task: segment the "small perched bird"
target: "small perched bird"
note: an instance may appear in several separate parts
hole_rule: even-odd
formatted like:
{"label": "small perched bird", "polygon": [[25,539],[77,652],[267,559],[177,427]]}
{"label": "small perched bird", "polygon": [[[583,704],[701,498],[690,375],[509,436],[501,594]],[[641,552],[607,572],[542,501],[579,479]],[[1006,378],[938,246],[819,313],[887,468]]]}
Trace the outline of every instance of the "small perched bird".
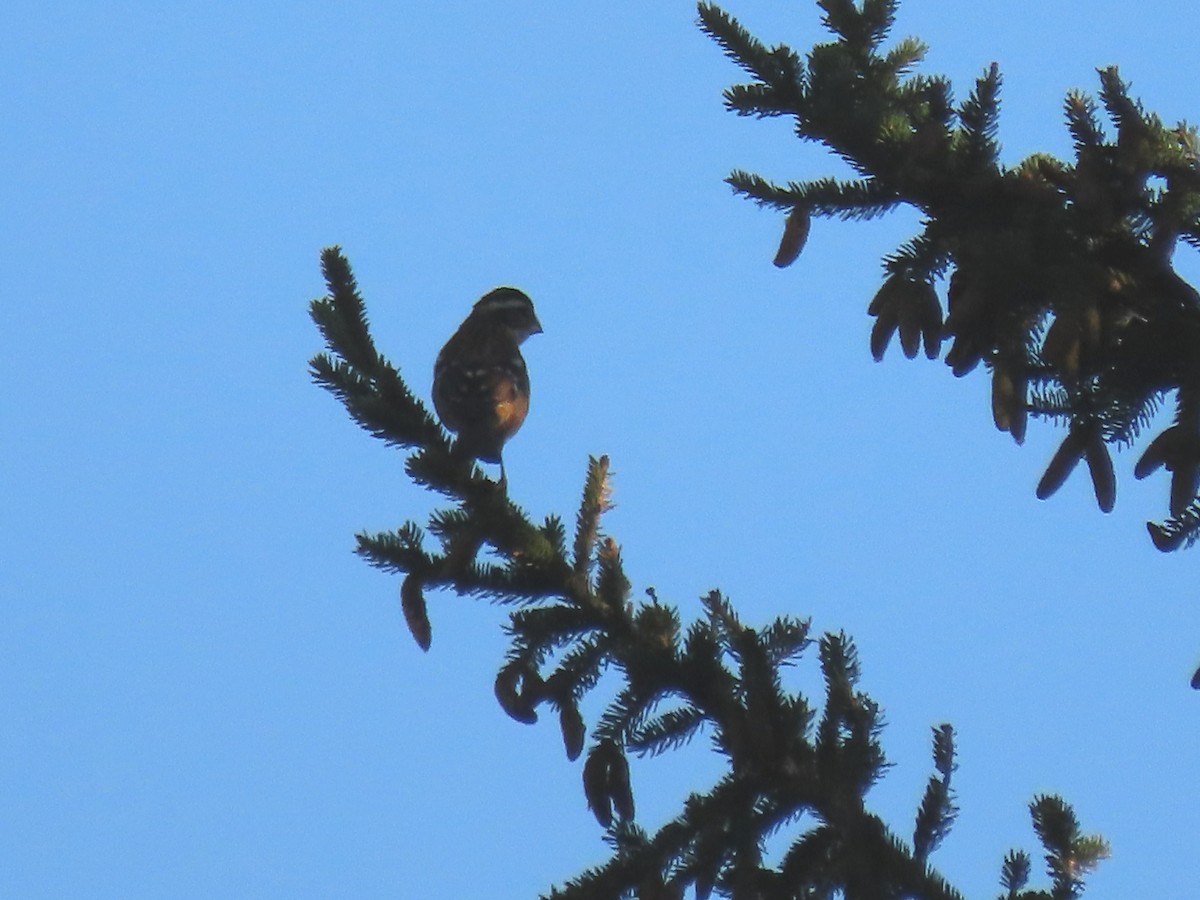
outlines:
{"label": "small perched bird", "polygon": [[530,384],[526,365],[519,348],[525,338],[543,332],[530,299],[524,292],[511,287],[499,287],[484,295],[439,353],[435,364],[432,394],[434,406],[444,426],[457,435],[456,452],[487,462],[500,464],[502,485],[505,479],[501,450],[523,424],[529,408]]}

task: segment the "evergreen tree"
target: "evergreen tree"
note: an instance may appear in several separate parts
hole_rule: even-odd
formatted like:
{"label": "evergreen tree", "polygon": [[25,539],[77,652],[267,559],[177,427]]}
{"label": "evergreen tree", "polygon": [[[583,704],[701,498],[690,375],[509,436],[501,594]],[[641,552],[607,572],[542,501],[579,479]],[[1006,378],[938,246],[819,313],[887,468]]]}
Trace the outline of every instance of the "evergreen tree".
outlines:
{"label": "evergreen tree", "polygon": [[[426,593],[441,589],[510,605],[510,648],[494,683],[498,703],[516,721],[534,725],[545,712],[556,716],[567,759],[580,760],[583,793],[613,852],[609,860],[548,893],[555,898],[766,898],[958,898],[929,861],[955,821],[955,736],[950,724],[933,728],[933,772],[911,826],[899,833],[870,811],[865,796],[886,771],[880,705],[861,688],[855,644],[842,632],[812,637],[807,621],[782,616],[762,628],[745,624],[727,599],[715,591],[702,598],[704,616],[688,624],[653,592],[635,600],[617,542],[602,528],[609,495],[608,459],[591,459],[571,532],[557,515],[537,523],[464,456],[372,340],[362,299],[345,256],[332,247],[321,255],[328,293],[310,308],[328,348],[310,361],[314,379],[337,396],[360,426],[406,453],[407,475],[445,500],[424,526],[409,520],[393,532],[357,535],[357,552],[370,564],[400,575],[405,620],[422,650],[432,645]],[[1165,128],[1130,98],[1114,69],[1101,71],[1101,100],[1117,130],[1115,141],[1105,138],[1091,99],[1069,95],[1066,112],[1078,155],[1073,165],[1038,155],[1009,170],[997,161],[998,70],[992,66],[957,107],[946,79],[909,74],[923,50],[913,39],[883,50],[896,6],[887,0],[818,0],[833,39],[801,57],[786,46],[767,48],[715,5],[700,4],[700,24],[755,80],[726,91],[728,107],[744,115],[792,115],[800,138],[822,141],[859,171],[856,181],[826,179],[777,185],[740,171],[729,177],[736,191],[788,212],[776,264],[787,265],[801,252],[813,215],[865,218],[909,202],[925,214],[922,232],[885,259],[885,281],[868,309],[877,318],[870,345],[877,359],[897,332],[905,355],[938,357],[944,337],[952,342],[945,361],[961,376],[983,363],[992,374],[994,422],[1020,442],[1030,414],[1067,425],[1067,436],[1038,488],[1048,497],[1079,461],[1086,461],[1101,509],[1112,509],[1116,485],[1107,447],[1134,441],[1164,399],[1175,402],[1175,423],[1152,440],[1134,471],[1139,478],[1162,466],[1172,472],[1169,518],[1149,528],[1157,547],[1174,550],[1200,536],[1200,373],[1189,352],[1200,331],[1199,296],[1170,268],[1170,254],[1179,238],[1200,246],[1200,198],[1193,131]],[[999,866],[1004,899],[1079,897],[1085,876],[1108,852],[1102,838],[1083,834],[1070,807],[1058,797],[1038,796],[1029,807],[1047,862],[1048,888],[1030,889],[1030,855],[1013,850]],[[727,766],[718,782],[691,795],[676,816],[652,832],[637,824],[628,756],[670,753],[703,732]],[[823,698],[786,690],[781,670],[814,654],[824,677]],[[619,682],[616,695],[589,729],[579,702],[606,677]],[[781,831],[790,837],[778,859],[766,858],[765,839]],[[947,316],[934,286],[949,273]]]}

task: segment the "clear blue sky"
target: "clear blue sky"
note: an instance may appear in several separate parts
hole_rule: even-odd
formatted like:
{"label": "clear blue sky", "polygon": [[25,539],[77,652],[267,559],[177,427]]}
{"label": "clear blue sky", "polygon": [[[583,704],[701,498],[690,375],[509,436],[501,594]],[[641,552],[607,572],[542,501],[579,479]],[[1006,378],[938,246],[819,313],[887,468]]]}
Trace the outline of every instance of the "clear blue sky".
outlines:
{"label": "clear blue sky", "polygon": [[[553,721],[527,728],[507,720],[492,697],[504,611],[450,596],[431,596],[434,649],[422,655],[400,619],[397,583],[352,556],[352,534],[425,518],[432,498],[406,485],[400,456],[356,429],[333,399],[309,384],[305,362],[320,346],[305,305],[323,290],[316,259],[322,245],[343,244],[360,280],[380,344],[425,395],[435,352],[481,292],[514,283],[533,295],[546,333],[528,342],[534,411],[507,453],[512,496],[536,516],[574,511],[588,453],[612,456],[618,506],[608,519],[634,580],[695,616],[700,593],[719,586],[754,623],[788,612],[858,639],[867,689],[886,707],[892,772],[871,798],[904,835],[929,772],[929,727],[950,720],[960,733],[960,821],[934,862],[973,898],[995,896],[1001,857],[1013,845],[1037,851],[1025,806],[1036,792],[1061,792],[1115,850],[1092,880],[1091,898],[1196,895],[1200,695],[1185,684],[1200,656],[1199,549],[1166,557],[1151,548],[1142,524],[1165,508],[1166,480],[1134,483],[1131,452],[1120,455],[1117,510],[1101,516],[1082,472],[1044,504],[1032,491],[1061,434],[1035,423],[1023,449],[992,428],[984,373],[955,381],[942,363],[870,360],[866,306],[879,283],[879,257],[912,232],[911,214],[861,226],[818,220],[802,260],[784,272],[770,266],[782,221],[733,196],[720,179],[735,166],[788,180],[843,170],[790,138],[787,122],[740,120],[722,111],[719,90],[742,76],[696,28],[690,3],[43,3],[9,0],[0,37],[0,210],[4,495],[0,523],[0,897],[532,897],[606,854]],[[1092,0],[908,0],[896,29],[932,44],[925,71],[949,73],[962,95],[991,60],[1002,64],[1005,160],[1069,147],[1059,110],[1069,87],[1095,88],[1094,68],[1114,62],[1164,120],[1199,119],[1192,2]],[[640,816],[651,827],[716,772],[701,741],[679,757],[635,765]],[[815,4],[790,0],[731,0],[728,7],[763,38],[803,48],[822,37]],[[815,664],[796,672],[797,686],[818,686]],[[1194,281],[1200,269],[1185,247],[1179,266]]]}

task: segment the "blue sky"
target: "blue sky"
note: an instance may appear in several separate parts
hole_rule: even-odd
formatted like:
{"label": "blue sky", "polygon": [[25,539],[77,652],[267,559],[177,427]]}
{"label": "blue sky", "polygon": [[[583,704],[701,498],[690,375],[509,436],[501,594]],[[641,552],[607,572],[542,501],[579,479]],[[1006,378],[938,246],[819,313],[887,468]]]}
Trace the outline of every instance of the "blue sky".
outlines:
{"label": "blue sky", "polygon": [[[719,586],[753,623],[787,612],[857,638],[867,690],[886,707],[891,774],[870,797],[905,835],[929,772],[929,727],[948,720],[958,728],[960,821],[934,862],[969,896],[995,896],[1000,859],[1011,845],[1037,850],[1025,806],[1036,792],[1060,792],[1115,851],[1093,878],[1089,897],[1189,896],[1198,883],[1200,696],[1185,684],[1200,656],[1199,550],[1164,557],[1151,547],[1142,524],[1166,508],[1166,480],[1132,481],[1133,453],[1120,454],[1117,510],[1101,516],[1081,472],[1047,503],[1032,491],[1061,434],[1035,423],[1022,449],[992,427],[983,372],[955,381],[942,363],[870,360],[866,306],[880,281],[879,257],[912,232],[909,213],[860,226],[818,220],[802,260],[783,272],[770,266],[782,221],[731,195],[721,178],[736,166],[784,180],[841,172],[837,163],[791,139],[787,122],[739,120],[721,110],[720,90],[742,76],[696,28],[690,3],[535,4],[229,3],[11,3],[0,34],[2,307],[5,335],[0,435],[7,482],[0,524],[0,897],[533,897],[606,853],[554,724],[520,727],[498,710],[490,686],[503,652],[502,610],[449,596],[431,596],[434,648],[422,655],[400,619],[397,583],[352,556],[352,534],[425,517],[433,500],[405,483],[401,456],[356,430],[333,399],[309,384],[305,362],[320,346],[305,305],[321,292],[319,248],[341,243],[357,272],[379,343],[425,396],[435,353],[477,297],[495,284],[518,284],[533,296],[546,331],[525,346],[534,386],[533,413],[506,453],[512,496],[535,516],[574,511],[588,454],[611,455],[617,507],[607,520],[634,581],[695,616],[700,594]],[[1168,120],[1198,119],[1191,3],[1145,0],[1136,17],[1111,0],[909,0],[895,29],[932,45],[924,71],[950,74],[959,92],[994,59],[1004,72],[1004,159],[1070,148],[1059,110],[1068,88],[1095,88],[1095,67],[1117,62],[1147,106]],[[640,816],[651,827],[717,771],[700,740],[679,757],[634,764]],[[822,37],[815,3],[731,0],[727,7],[763,39],[803,48]],[[795,672],[797,687],[817,687],[816,662]],[[1178,268],[1195,283],[1200,267],[1185,247]]]}

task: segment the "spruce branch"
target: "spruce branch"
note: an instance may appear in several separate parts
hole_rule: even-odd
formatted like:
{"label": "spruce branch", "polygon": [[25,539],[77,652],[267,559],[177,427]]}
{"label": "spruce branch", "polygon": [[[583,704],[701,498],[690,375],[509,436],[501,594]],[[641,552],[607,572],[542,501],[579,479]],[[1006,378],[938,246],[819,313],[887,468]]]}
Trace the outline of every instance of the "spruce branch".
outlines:
{"label": "spruce branch", "polygon": [[997,139],[999,127],[999,94],[1001,79],[997,64],[993,63],[985,74],[978,79],[970,95],[958,113],[962,134],[961,154],[968,168],[974,171],[996,168],[1000,146]]}
{"label": "spruce branch", "polygon": [[[445,591],[514,606],[505,630],[511,643],[492,686],[500,707],[518,723],[536,725],[545,706],[554,712],[565,755],[571,761],[582,758],[582,786],[589,807],[613,849],[613,857],[548,894],[560,898],[681,897],[689,888],[699,897],[903,897],[957,900],[961,897],[927,863],[955,816],[948,780],[954,765],[950,726],[935,728],[934,775],[919,810],[911,849],[866,807],[866,793],[885,771],[880,705],[858,688],[861,674],[856,648],[845,634],[825,634],[817,642],[827,690],[823,706],[785,686],[785,668],[802,663],[812,642],[809,622],[782,616],[760,629],[745,623],[727,598],[715,590],[700,598],[701,615],[685,626],[678,609],[650,590],[645,600],[633,600],[619,545],[601,526],[611,503],[611,478],[606,457],[590,459],[570,548],[562,518],[551,515],[538,525],[474,470],[452,457],[446,436],[372,341],[363,304],[345,258],[334,248],[322,256],[330,293],[311,307],[328,349],[312,361],[313,380],[333,393],[363,428],[406,453],[405,469],[414,480],[448,501],[421,526],[409,521],[390,532],[357,535],[357,551],[369,564],[402,576],[400,594],[405,622],[422,651],[431,648],[430,592]],[[703,730],[726,763],[726,771],[710,789],[687,797],[679,813],[651,833],[636,822],[636,786],[628,756],[661,756],[686,744]],[[1062,827],[1063,809],[1038,806],[1055,877],[1078,874],[1100,857],[1098,846]],[[589,729],[580,704],[608,674],[618,689]],[[776,864],[764,859],[764,841],[784,829],[794,830],[790,847]]]}
{"label": "spruce branch", "polygon": [[1104,132],[1098,116],[1094,99],[1082,91],[1072,89],[1067,95],[1064,104],[1064,111],[1068,129],[1073,138],[1077,157],[1089,150],[1102,147],[1106,141]]}
{"label": "spruce branch", "polygon": [[885,39],[893,24],[897,0],[864,0],[861,9],[851,0],[818,0],[818,6],[825,12],[821,22],[853,50],[864,53],[875,50]]}
{"label": "spruce branch", "polygon": [[1052,897],[1056,900],[1070,900],[1080,895],[1083,887],[1083,877],[1110,853],[1107,843],[1101,837],[1081,834],[1078,822],[1072,809],[1059,798],[1044,795],[1036,798],[1030,806],[1034,827],[1046,851],[1047,870],[1053,881]]}
{"label": "spruce branch", "polygon": [[[1134,98],[1115,66],[1099,70],[1100,104],[1080,90],[1068,93],[1063,110],[1075,150],[1070,162],[1037,153],[1011,167],[999,161],[999,66],[990,65],[956,109],[948,78],[912,73],[925,48],[911,37],[884,48],[898,5],[887,0],[818,0],[823,24],[835,39],[800,53],[780,44],[770,50],[721,7],[705,2],[698,6],[700,26],[755,80],[726,90],[726,106],[741,115],[792,115],[798,139],[820,143],[857,172],[855,181],[818,178],[777,183],[738,169],[727,178],[735,191],[769,208],[844,219],[870,218],[905,204],[921,212],[924,231],[885,258],[885,283],[871,303],[871,352],[877,360],[897,333],[906,356],[915,358],[922,342],[930,359],[949,341],[944,360],[959,378],[983,364],[991,374],[995,426],[1022,444],[1030,414],[1070,430],[1035,492],[1043,500],[1053,494],[1080,461],[1085,462],[1102,512],[1115,508],[1117,483],[1108,447],[1129,445],[1140,437],[1163,401],[1185,406],[1200,390],[1200,294],[1171,268],[1178,240],[1200,249],[1200,138],[1186,122],[1168,128]],[[1200,500],[1200,428],[1187,417],[1186,438],[1170,437],[1170,460],[1159,443],[1134,473],[1144,478],[1162,464],[1172,473],[1167,520],[1147,526],[1156,546],[1165,551],[1189,545],[1200,538],[1200,518],[1188,511]],[[949,271],[944,316],[936,287]],[[775,264],[788,265],[799,253],[781,248]],[[1116,136],[1106,134],[1101,113],[1111,122]]]}
{"label": "spruce branch", "polygon": [[699,6],[700,27],[722,46],[727,56],[765,84],[770,84],[780,92],[779,98],[797,97],[804,71],[800,58],[783,46],[769,48],[751,35],[747,30],[714,4],[702,2]]}
{"label": "spruce branch", "polygon": [[922,864],[940,844],[948,832],[958,811],[953,801],[953,795],[950,785],[952,771],[956,769],[953,732],[952,726],[944,725],[934,729],[933,757],[937,775],[930,777],[925,794],[918,812],[913,838],[914,856]]}

